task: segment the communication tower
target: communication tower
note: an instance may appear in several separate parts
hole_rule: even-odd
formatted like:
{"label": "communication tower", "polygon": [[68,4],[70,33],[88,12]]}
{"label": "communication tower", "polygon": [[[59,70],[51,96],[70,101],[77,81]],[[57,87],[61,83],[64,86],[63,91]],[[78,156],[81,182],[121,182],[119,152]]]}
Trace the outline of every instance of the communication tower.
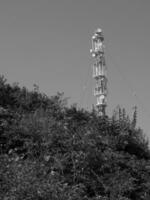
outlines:
{"label": "communication tower", "polygon": [[105,60],[104,50],[104,46],[103,41],[104,43],[104,37],[101,29],[98,28],[95,32],[92,38],[92,48],[90,51],[92,55],[93,58],[95,58],[95,62],[93,66],[93,78],[95,79],[96,83],[96,85],[94,91],[94,96],[96,96],[97,101],[96,105],[98,112],[100,116],[105,116],[106,112],[106,108],[107,104],[106,100],[107,96],[107,73],[106,75],[107,70]]}

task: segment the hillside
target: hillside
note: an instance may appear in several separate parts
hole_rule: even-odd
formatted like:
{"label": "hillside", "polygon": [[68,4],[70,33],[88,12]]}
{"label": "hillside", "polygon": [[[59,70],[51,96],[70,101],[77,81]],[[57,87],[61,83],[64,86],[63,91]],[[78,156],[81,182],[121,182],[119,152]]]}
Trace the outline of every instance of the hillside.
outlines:
{"label": "hillside", "polygon": [[99,200],[146,200],[150,199],[150,150],[148,145],[148,141],[144,137],[142,129],[136,127],[136,121],[137,113],[134,114],[131,120],[124,109],[119,108],[117,112],[111,117],[99,117],[94,109],[90,112],[73,105],[69,107],[65,98],[59,93],[54,96],[50,97],[40,92],[37,86],[31,92],[24,87],[22,88],[17,84],[10,85],[2,75],[0,78],[0,200]]}

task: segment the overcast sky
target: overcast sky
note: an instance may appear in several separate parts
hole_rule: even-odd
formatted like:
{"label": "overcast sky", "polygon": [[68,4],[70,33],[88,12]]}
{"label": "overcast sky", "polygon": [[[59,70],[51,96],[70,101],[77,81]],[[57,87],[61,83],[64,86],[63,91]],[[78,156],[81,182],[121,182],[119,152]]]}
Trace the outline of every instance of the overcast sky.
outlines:
{"label": "overcast sky", "polygon": [[19,82],[21,86],[25,86],[32,90],[34,82],[40,86],[40,91],[45,93],[50,96],[55,94],[59,91],[65,93],[65,97],[70,97],[69,103],[76,103],[80,106],[89,109],[97,101],[93,96],[94,81],[92,79],[92,73],[91,66],[94,62],[90,55],[91,39],[93,33],[98,27],[102,29],[104,33],[106,50],[106,62],[108,69],[108,76],[109,82],[108,86],[109,92],[107,113],[111,114],[113,110],[118,104],[125,108],[131,114],[133,111],[133,106],[137,105],[138,109],[138,124],[150,139],[150,130],[149,126],[150,122],[150,31],[150,0],[0,0],[0,74],[5,75],[9,82]]}

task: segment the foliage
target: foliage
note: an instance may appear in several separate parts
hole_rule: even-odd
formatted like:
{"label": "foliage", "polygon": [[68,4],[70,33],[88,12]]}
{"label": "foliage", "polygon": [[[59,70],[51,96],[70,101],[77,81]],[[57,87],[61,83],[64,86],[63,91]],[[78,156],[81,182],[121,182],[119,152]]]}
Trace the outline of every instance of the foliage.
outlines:
{"label": "foliage", "polygon": [[1,75],[0,80],[0,176],[0,199],[9,200],[105,200],[148,200],[150,197],[150,152],[148,142],[145,138],[141,129],[136,127],[137,115],[137,110],[135,110],[132,121],[126,113],[125,109],[117,108],[112,117],[99,117],[95,110],[89,112],[76,106],[67,106],[66,101],[63,97],[63,94],[59,93],[55,96],[49,97],[40,93],[36,85],[33,91],[28,91],[25,87],[21,88],[17,84],[12,85],[8,84],[5,78]]}

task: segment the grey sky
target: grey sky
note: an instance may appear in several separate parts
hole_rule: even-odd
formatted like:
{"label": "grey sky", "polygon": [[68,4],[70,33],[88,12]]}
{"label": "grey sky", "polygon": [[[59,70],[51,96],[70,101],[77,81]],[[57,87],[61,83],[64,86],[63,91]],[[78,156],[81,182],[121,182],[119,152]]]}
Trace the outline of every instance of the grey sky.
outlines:
{"label": "grey sky", "polygon": [[93,62],[90,54],[91,42],[91,37],[95,29],[99,27],[103,29],[104,33],[106,49],[106,63],[108,67],[109,88],[108,107],[108,113],[111,113],[114,108],[119,104],[125,107],[129,113],[133,112],[132,107],[137,105],[139,114],[138,124],[145,130],[146,134],[150,137],[150,130],[149,126],[150,120],[150,107],[149,109],[150,94],[149,90],[150,84],[150,38],[150,16],[149,12],[150,8],[150,0],[0,0],[0,74],[4,74],[9,82],[19,82],[22,87],[24,85],[31,89],[34,83],[38,84],[41,91],[51,95],[56,94],[57,91],[64,92],[66,96],[71,98],[70,103],[76,102],[80,106],[91,109],[91,105],[95,103],[95,99],[92,95],[93,84],[91,66]]}

